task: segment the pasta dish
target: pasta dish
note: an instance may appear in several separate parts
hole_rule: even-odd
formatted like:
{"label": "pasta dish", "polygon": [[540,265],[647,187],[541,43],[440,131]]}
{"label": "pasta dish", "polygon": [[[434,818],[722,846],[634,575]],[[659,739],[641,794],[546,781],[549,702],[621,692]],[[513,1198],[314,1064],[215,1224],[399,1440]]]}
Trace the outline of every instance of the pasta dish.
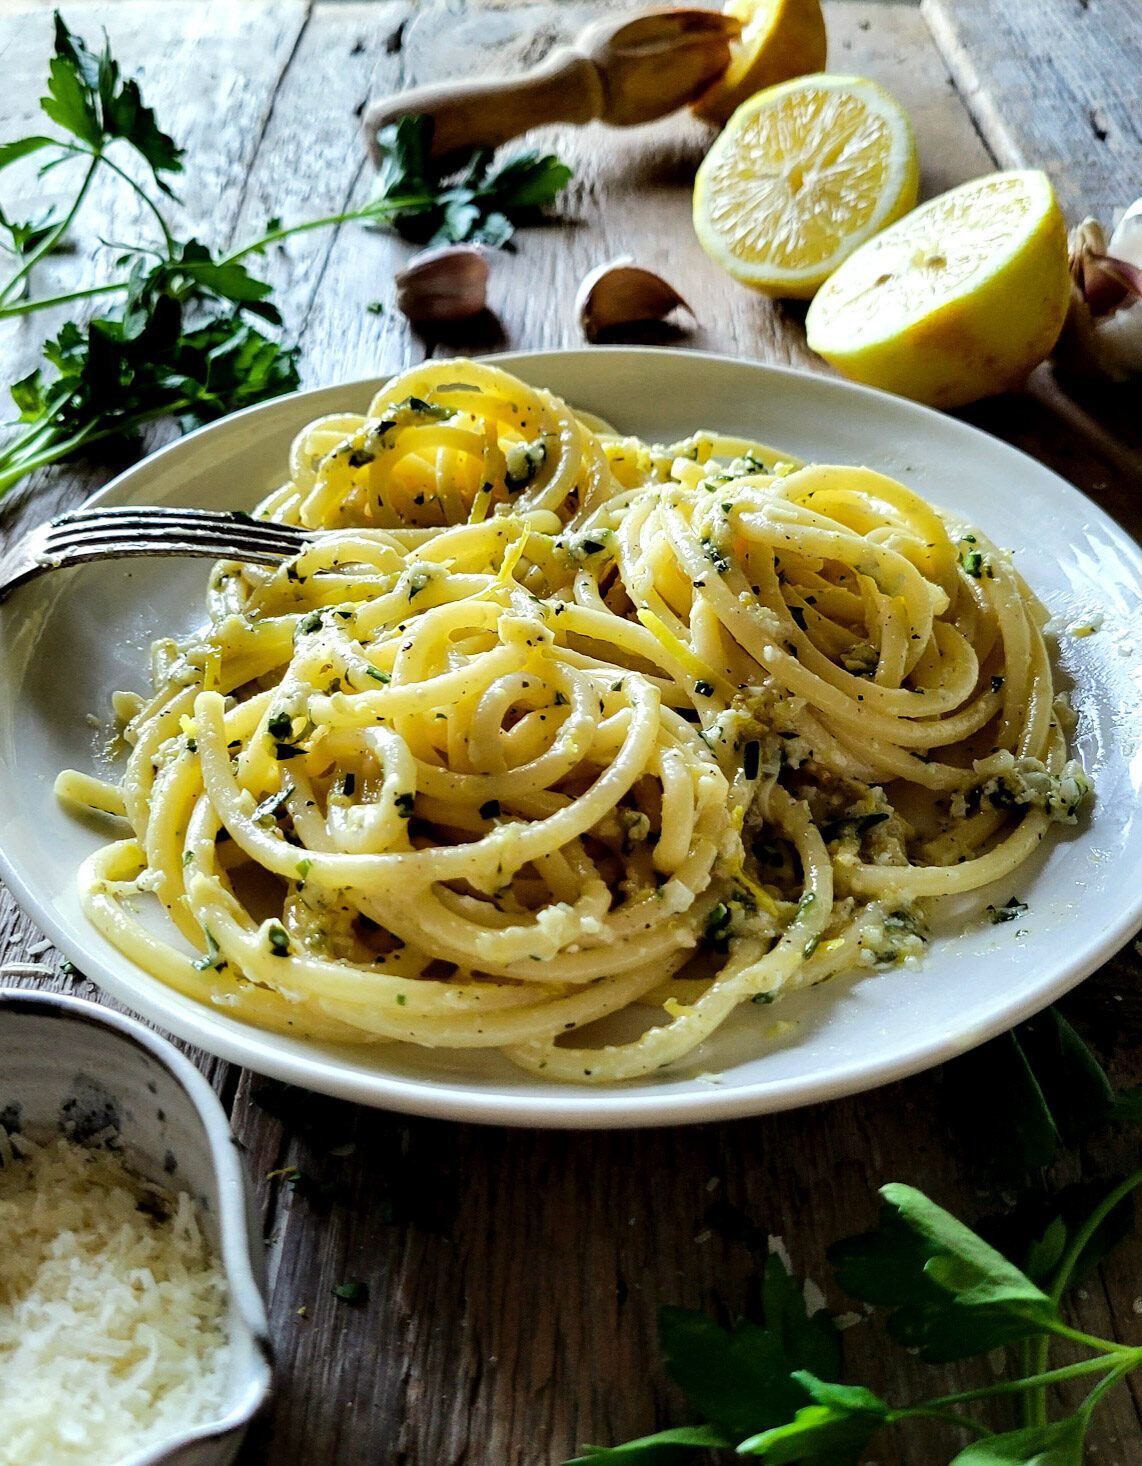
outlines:
{"label": "pasta dish", "polygon": [[[801,464],[776,450],[703,431],[667,446],[634,439],[491,366],[457,361],[422,365],[393,378],[363,416],[338,413],[309,424],[292,443],[288,479],[255,513],[314,531],[304,551],[276,568],[222,562],[212,570],[206,626],[188,638],[154,644],[151,693],[116,695],[128,756],[121,784],[68,770],[56,784],[64,800],[124,817],[131,830],[85,862],[79,880],[87,916],[120,951],[170,987],[258,1026],[321,1041],[496,1049],[534,1074],[586,1084],[633,1079],[687,1056],[737,1009],[858,969],[919,961],[932,899],[975,890],[1017,870],[1055,820],[1074,823],[1089,785],[1066,749],[1066,705],[1055,696],[1040,607],[1003,549],[870,468]],[[160,938],[135,908],[145,892],[162,902],[172,930]],[[590,1025],[628,1009],[633,1037],[607,1042]]]}

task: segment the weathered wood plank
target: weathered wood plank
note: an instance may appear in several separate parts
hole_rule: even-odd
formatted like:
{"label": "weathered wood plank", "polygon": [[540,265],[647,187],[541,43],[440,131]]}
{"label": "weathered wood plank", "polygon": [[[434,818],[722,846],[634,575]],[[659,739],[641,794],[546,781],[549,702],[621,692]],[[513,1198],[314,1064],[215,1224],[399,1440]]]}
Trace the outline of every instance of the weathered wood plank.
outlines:
{"label": "weathered wood plank", "polygon": [[[859,1099],[760,1121],[640,1134],[545,1135],[458,1127],[363,1112],[307,1097],[305,1118],[282,1152],[263,1147],[267,1169],[287,1163],[344,1187],[327,1211],[289,1197],[275,1227],[274,1329],[283,1364],[283,1392],[250,1443],[248,1464],[284,1460],[291,1440],[321,1446],[321,1459],[488,1463],[557,1462],[584,1441],[615,1441],[685,1415],[658,1362],[653,1317],[664,1302],[708,1309],[727,1319],[756,1310],[755,1279],[770,1234],[785,1240],[796,1268],[821,1280],[838,1310],[850,1305],[827,1285],[826,1243],[873,1221],[875,1187],[890,1179],[910,1179],[971,1218],[998,1204],[983,1188],[979,1162],[957,1139],[955,1068]],[[901,1400],[988,1378],[987,1371],[931,1370],[897,1349],[886,1349],[879,1325],[864,1321],[845,1334],[849,1374]],[[1124,1394],[1095,1431],[1107,1462],[1125,1466],[1140,1435]],[[928,1466],[951,1455],[947,1431],[919,1428],[878,1460]],[[1091,1286],[1073,1314],[1077,1323],[1113,1335],[1116,1324],[1103,1292]],[[325,1292],[346,1279],[369,1284],[368,1302],[352,1309]],[[1142,1252],[1133,1242],[1114,1262],[1133,1288]],[[357,1146],[351,1158],[330,1157],[347,1140]]]}
{"label": "weathered wood plank", "polygon": [[[408,84],[402,37],[413,8],[400,0],[378,3],[348,3],[320,8],[302,39],[249,176],[235,238],[250,237],[271,212],[287,221],[342,211],[367,201],[371,176],[357,117],[368,99]],[[386,373],[414,360],[420,352],[403,317],[391,309],[393,271],[410,252],[398,239],[353,225],[297,236],[261,263],[286,306],[287,333],[301,344],[300,368],[306,387]],[[366,308],[375,301],[387,308],[378,315]]]}
{"label": "weathered wood plank", "polygon": [[[171,180],[180,201],[170,203],[169,218],[178,230],[216,244],[228,239],[242,202],[245,179],[273,108],[275,89],[306,20],[303,0],[246,0],[238,7],[221,0],[169,0],[161,6],[110,3],[69,5],[66,17],[71,28],[97,50],[104,28],[124,72],[141,72],[143,96],[155,109],[159,123],[187,152],[186,172]],[[116,249],[99,242],[155,239],[157,226],[125,183],[109,175],[97,181],[69,236],[69,250],[45,260],[35,273],[35,292],[44,297],[92,286],[112,278]],[[51,13],[0,13],[0,138],[7,139],[45,130],[38,106],[51,49]],[[106,470],[41,471],[12,492],[4,504],[4,531],[14,534],[83,499],[112,475]],[[29,215],[69,198],[83,167],[76,162],[50,175],[43,186],[35,181],[36,157],[5,171],[0,196],[13,217]],[[42,340],[77,312],[73,306],[0,323],[0,352],[5,386],[39,363]],[[128,150],[113,154],[130,172],[137,167]],[[152,447],[171,434],[167,427],[152,435]]]}
{"label": "weathered wood plank", "polygon": [[1108,224],[1136,195],[1142,151],[1142,122],[1138,114],[1138,89],[1142,68],[1142,21],[1137,4],[1121,0],[1038,0],[1033,4],[1011,4],[998,0],[922,0],[922,11],[977,124],[1003,167],[1043,167],[1051,174],[1065,211],[1075,220],[1092,213]]}
{"label": "weathered wood plank", "polygon": [[[909,1179],[972,1219],[995,1205],[966,1129],[954,1066],[869,1095],[766,1120],[634,1134],[549,1135],[409,1120],[270,1088],[243,1074],[232,1108],[266,1215],[279,1389],[242,1455],[245,1466],[298,1460],[391,1462],[406,1466],[533,1466],[560,1461],[584,1441],[612,1442],[686,1416],[662,1369],[654,1337],[655,1311],[664,1302],[712,1309],[727,1319],[756,1307],[754,1280],[769,1234],[785,1238],[795,1267],[826,1284],[825,1245],[873,1220],[877,1184]],[[365,97],[397,86],[536,58],[592,10],[515,4],[492,17],[436,4],[319,5],[313,10],[271,4],[210,7],[194,42],[155,84],[160,116],[190,149],[201,219],[213,240],[244,239],[272,213],[296,218],[364,197],[369,182],[352,114]],[[683,118],[631,132],[549,130],[533,139],[566,155],[578,172],[563,226],[520,234],[518,253],[493,259],[492,297],[509,346],[577,345],[571,303],[581,273],[612,253],[631,252],[673,277],[699,313],[691,344],[810,366],[796,312],[750,295],[719,274],[695,246],[688,218],[690,179],[707,135]],[[264,262],[299,341],[306,385],[396,369],[428,349],[397,315],[369,315],[366,302],[390,299],[392,269],[411,252],[401,242],[348,229],[302,236]],[[831,66],[875,76],[902,100],[915,119],[928,193],[992,165],[915,10],[857,1],[830,5]],[[1130,950],[1063,1005],[1108,1054],[1120,1083],[1142,1079],[1142,1007]],[[1112,468],[1031,399],[1010,399],[975,410],[980,419],[1091,487],[1112,478]],[[849,1374],[900,1399],[964,1381],[963,1371],[932,1371],[884,1342],[880,1328],[864,1321],[845,1334]],[[1075,1318],[1100,1333],[1133,1328],[1142,1239],[1132,1239],[1076,1304]],[[129,2],[105,8],[116,54],[157,66],[189,7]],[[1142,1447],[1136,1406],[1123,1390],[1096,1421],[1092,1442],[1105,1466],[1128,1466]],[[955,1438],[933,1425],[876,1451],[881,1466],[930,1466],[951,1456]],[[0,961],[20,956],[35,939],[29,924],[0,902]],[[46,53],[47,19],[39,15],[39,53],[19,34],[28,121]],[[281,1168],[297,1167],[334,1191],[317,1203],[292,1189]],[[1127,1142],[1113,1138],[1091,1160],[1100,1170],[1127,1165]],[[335,1300],[328,1289],[349,1279],[370,1285],[361,1307]],[[67,12],[78,30],[105,12],[79,4]],[[199,55],[221,68],[203,97]],[[0,48],[19,25],[0,4]],[[117,230],[131,226],[132,215],[111,213]]]}

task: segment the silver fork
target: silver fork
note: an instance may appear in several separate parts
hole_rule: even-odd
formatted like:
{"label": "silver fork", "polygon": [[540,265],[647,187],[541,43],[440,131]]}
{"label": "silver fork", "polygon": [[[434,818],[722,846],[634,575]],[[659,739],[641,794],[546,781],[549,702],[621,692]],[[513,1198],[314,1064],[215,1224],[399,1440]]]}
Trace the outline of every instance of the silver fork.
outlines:
{"label": "silver fork", "polygon": [[145,506],[98,506],[61,515],[33,530],[0,557],[0,601],[18,586],[45,572],[101,559],[140,556],[201,556],[275,565],[297,554],[310,540],[310,532],[295,526],[254,519],[244,512]]}

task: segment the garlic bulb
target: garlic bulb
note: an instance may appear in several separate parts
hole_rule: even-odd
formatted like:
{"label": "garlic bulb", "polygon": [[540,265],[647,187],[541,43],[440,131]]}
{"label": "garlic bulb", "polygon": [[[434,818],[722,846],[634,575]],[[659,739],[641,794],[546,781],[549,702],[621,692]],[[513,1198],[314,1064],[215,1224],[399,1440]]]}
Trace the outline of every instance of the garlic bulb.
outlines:
{"label": "garlic bulb", "polygon": [[1138,199],[1128,208],[1111,235],[1108,246],[1108,254],[1115,258],[1122,260],[1142,268],[1142,199]]}
{"label": "garlic bulb", "polygon": [[1072,295],[1066,322],[1052,356],[1057,366],[1076,375],[1122,381],[1142,371],[1142,199],[1131,205],[1108,241],[1100,224],[1092,218],[1085,219],[1070,236]]}
{"label": "garlic bulb", "polygon": [[416,255],[394,276],[396,306],[415,325],[443,325],[465,320],[485,309],[489,267],[484,251],[472,245],[447,245],[428,249]]}
{"label": "garlic bulb", "polygon": [[693,310],[671,284],[655,273],[636,265],[631,256],[623,256],[596,267],[582,281],[576,296],[575,308],[582,331],[587,340],[594,343],[606,329],[637,323],[663,320],[676,309],[684,309],[693,316]]}
{"label": "garlic bulb", "polygon": [[1097,329],[1102,349],[1124,376],[1142,373],[1142,198],[1130,207],[1111,235],[1107,248],[1107,255],[1120,264],[1134,267],[1128,282],[1128,299],[1124,298],[1115,309],[1098,323]]}

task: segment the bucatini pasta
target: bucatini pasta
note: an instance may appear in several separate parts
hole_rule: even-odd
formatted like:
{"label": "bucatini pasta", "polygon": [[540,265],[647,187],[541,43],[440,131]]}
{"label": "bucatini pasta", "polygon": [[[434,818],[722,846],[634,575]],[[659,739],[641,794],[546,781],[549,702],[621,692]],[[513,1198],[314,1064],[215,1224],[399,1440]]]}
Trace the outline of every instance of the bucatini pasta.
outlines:
{"label": "bucatini pasta", "polygon": [[[449,361],[396,376],[361,417],[342,413],[310,424],[292,444],[288,480],[256,512],[313,529],[312,544],[277,570],[223,562],[211,576],[206,626],[187,640],[155,643],[152,694],[119,698],[130,754],[119,786],[69,771],[58,780],[61,797],[123,816],[132,831],[86,861],[79,879],[88,916],[120,950],[171,987],[267,1028],[330,1041],[499,1049],[521,1067],[557,1079],[595,1083],[639,1077],[687,1055],[736,1009],[856,968],[913,960],[924,950],[926,899],[972,890],[1016,870],[1055,819],[1074,821],[1088,784],[1066,752],[1037,602],[1003,550],[871,469],[799,463],[774,450],[701,431],[668,447],[628,438],[492,366]],[[641,1037],[607,1045],[578,1030],[638,1002],[647,1021]],[[158,896],[183,941],[159,939],[132,908],[141,891]]]}

